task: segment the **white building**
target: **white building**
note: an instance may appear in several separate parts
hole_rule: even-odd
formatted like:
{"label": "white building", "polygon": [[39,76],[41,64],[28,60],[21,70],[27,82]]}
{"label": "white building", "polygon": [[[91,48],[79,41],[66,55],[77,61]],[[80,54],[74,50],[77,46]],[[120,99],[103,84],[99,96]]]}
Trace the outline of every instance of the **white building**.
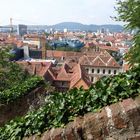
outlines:
{"label": "white building", "polygon": [[103,50],[99,50],[98,52],[95,52],[95,55],[91,53],[92,54],[88,54],[83,56],[79,59],[79,63],[85,68],[90,78],[91,82],[95,83],[97,80],[104,76],[108,76],[115,75],[121,72],[122,72],[122,68],[116,61],[107,51]]}

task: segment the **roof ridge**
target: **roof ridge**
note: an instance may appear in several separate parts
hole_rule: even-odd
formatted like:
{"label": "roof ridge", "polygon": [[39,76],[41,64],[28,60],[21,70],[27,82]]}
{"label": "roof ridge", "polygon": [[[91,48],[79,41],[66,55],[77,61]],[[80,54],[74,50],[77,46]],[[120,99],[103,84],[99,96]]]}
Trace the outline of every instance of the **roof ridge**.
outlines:
{"label": "roof ridge", "polygon": [[56,78],[53,73],[49,68],[48,71],[53,78],[56,79]]}
{"label": "roof ridge", "polygon": [[106,65],[108,65],[112,58],[111,56],[110,58],[107,62]]}
{"label": "roof ridge", "polygon": [[[74,84],[72,84],[73,82],[73,78],[75,77],[75,73],[74,72],[71,78],[71,82],[70,87],[71,88],[80,80],[82,75],[80,67],[80,64],[78,64],[74,66],[73,69],[75,69],[77,67],[79,71],[78,74],[78,79],[77,77],[78,81],[77,79],[75,83],[74,81]],[[77,74],[77,71],[76,72]]]}
{"label": "roof ridge", "polygon": [[95,62],[98,57],[97,55],[92,62],[93,64]]}
{"label": "roof ridge", "polygon": [[106,64],[99,55],[99,59],[104,63],[105,66]]}

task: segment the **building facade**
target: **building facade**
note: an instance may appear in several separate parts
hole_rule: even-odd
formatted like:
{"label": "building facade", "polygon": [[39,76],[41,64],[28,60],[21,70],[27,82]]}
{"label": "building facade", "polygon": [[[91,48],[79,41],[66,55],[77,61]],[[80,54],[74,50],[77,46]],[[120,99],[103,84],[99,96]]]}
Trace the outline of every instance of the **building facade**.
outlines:
{"label": "building facade", "polygon": [[79,58],[79,62],[81,66],[82,65],[85,69],[87,73],[90,78],[90,80],[93,84],[94,83],[102,77],[105,76],[117,75],[117,74],[122,72],[122,68],[116,61],[107,51],[103,50],[99,50],[98,55],[85,55]]}
{"label": "building facade", "polygon": [[23,35],[27,34],[27,26],[25,25],[19,24],[17,27],[17,33],[19,36],[23,36]]}

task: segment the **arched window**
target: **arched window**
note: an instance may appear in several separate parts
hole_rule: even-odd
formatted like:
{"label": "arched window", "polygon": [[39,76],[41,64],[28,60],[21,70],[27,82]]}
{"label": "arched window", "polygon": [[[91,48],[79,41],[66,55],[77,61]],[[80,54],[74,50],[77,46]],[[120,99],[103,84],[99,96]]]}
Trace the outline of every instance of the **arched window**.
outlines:
{"label": "arched window", "polygon": [[108,70],[108,74],[111,74],[111,70]]}
{"label": "arched window", "polygon": [[118,71],[114,70],[114,74],[118,73],[116,72]]}
{"label": "arched window", "polygon": [[97,69],[97,73],[100,73],[100,69]]}
{"label": "arched window", "polygon": [[103,74],[105,74],[105,69],[103,69]]}
{"label": "arched window", "polygon": [[94,77],[91,77],[91,82],[94,82]]}
{"label": "arched window", "polygon": [[94,69],[92,69],[92,73],[94,73]]}
{"label": "arched window", "polygon": [[86,67],[86,72],[89,73],[89,69],[87,68]]}

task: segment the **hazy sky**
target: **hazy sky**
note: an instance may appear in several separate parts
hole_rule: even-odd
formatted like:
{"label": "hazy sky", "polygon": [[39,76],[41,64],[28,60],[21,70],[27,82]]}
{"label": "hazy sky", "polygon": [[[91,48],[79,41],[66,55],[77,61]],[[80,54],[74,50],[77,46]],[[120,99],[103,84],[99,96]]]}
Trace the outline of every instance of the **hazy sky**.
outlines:
{"label": "hazy sky", "polygon": [[28,24],[43,24],[50,25],[55,24],[60,22],[69,21],[78,22],[86,24],[117,24],[117,22],[113,21],[110,17],[110,16],[114,16],[115,14],[114,6],[116,5],[116,0],[0,0],[0,25],[9,24],[9,21],[10,17],[13,18],[13,24],[17,24],[21,23]]}

